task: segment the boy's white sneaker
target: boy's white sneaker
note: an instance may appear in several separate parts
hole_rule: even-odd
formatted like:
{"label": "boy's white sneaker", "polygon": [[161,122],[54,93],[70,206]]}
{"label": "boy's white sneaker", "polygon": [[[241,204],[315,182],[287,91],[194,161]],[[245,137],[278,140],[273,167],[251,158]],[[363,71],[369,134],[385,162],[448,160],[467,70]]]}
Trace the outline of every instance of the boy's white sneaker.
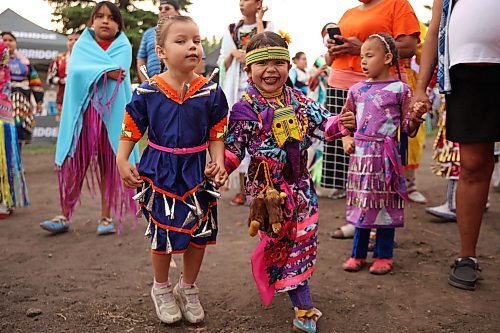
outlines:
{"label": "boy's white sneaker", "polygon": [[198,298],[199,290],[196,286],[189,288],[181,288],[177,283],[173,290],[173,294],[186,320],[191,323],[198,323],[204,320],[204,311],[202,306]]}
{"label": "boy's white sneaker", "polygon": [[172,292],[172,287],[160,288],[154,288],[154,285],[151,290],[151,296],[156,309],[156,313],[161,322],[165,323],[170,324],[174,323],[182,319],[182,314],[179,307],[176,302]]}

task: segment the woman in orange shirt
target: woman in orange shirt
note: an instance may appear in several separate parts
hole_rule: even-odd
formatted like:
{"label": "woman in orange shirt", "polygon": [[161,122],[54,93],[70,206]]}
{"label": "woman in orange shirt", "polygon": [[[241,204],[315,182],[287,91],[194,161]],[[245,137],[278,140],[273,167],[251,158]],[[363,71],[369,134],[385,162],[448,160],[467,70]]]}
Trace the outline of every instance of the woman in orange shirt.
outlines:
{"label": "woman in orange shirt", "polygon": [[[338,24],[341,34],[334,39],[342,44],[336,44],[334,40],[329,39],[327,43],[328,50],[326,61],[331,64],[331,70],[328,82],[327,97],[327,106],[332,114],[339,114],[345,102],[348,89],[356,83],[365,79],[361,66],[360,49],[362,44],[370,35],[383,32],[390,34],[396,41],[400,59],[410,58],[414,56],[419,39],[420,29],[418,20],[413,9],[407,0],[359,0],[362,4],[345,12]],[[340,198],[344,196],[347,176],[348,154],[352,152],[354,146],[352,137],[346,137],[339,141],[325,143],[322,181],[321,186],[328,188],[334,188],[335,197]],[[346,225],[336,230],[332,237],[337,238],[352,238],[355,229]],[[403,66],[400,66],[403,81],[407,81]]]}

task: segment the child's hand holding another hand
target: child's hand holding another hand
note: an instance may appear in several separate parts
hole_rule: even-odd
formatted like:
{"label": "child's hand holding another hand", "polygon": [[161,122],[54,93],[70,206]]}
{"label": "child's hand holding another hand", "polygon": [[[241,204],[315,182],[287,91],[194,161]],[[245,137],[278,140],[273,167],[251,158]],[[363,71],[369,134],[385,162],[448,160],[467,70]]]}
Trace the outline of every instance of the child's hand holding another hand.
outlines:
{"label": "child's hand holding another hand", "polygon": [[353,153],[355,149],[355,145],[354,138],[351,136],[346,136],[342,138],[342,140],[343,148],[346,155],[349,155]]}
{"label": "child's hand holding another hand", "polygon": [[351,130],[355,129],[356,123],[355,117],[353,112],[349,111],[345,111],[341,113],[340,117],[340,121],[342,124],[342,125]]}
{"label": "child's hand holding another hand", "polygon": [[425,119],[423,117],[428,111],[429,113],[429,105],[426,103],[422,102],[418,101],[420,102],[415,102],[413,105],[413,109],[411,113],[411,119],[414,123],[418,123],[418,124],[422,123]]}
{"label": "child's hand holding another hand", "polygon": [[207,178],[213,181],[220,171],[220,167],[215,163],[211,161],[207,163],[204,173]]}
{"label": "child's hand holding another hand", "polygon": [[228,174],[223,166],[222,167],[211,161],[206,165],[206,167],[204,173],[207,178],[213,181],[214,181],[216,187],[218,188],[224,185],[228,178]]}
{"label": "child's hand holding another hand", "polygon": [[228,174],[226,170],[222,167],[217,175],[216,174],[215,181],[215,186],[218,188],[224,186],[228,179]]}

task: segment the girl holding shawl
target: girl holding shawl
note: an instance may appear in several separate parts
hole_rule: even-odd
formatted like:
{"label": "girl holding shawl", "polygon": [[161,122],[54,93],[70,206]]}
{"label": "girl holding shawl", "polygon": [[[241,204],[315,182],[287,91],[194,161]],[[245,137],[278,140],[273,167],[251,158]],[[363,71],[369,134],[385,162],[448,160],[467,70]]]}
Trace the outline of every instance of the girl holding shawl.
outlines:
{"label": "girl holding shawl", "polygon": [[[62,214],[40,224],[42,228],[52,233],[66,232],[76,204],[79,200],[84,180],[87,177],[87,186],[93,194],[96,180],[101,192],[101,216],[98,221],[97,235],[108,234],[116,231],[111,215],[121,222],[126,211],[134,213],[135,205],[132,199],[133,192],[122,186],[115,160],[124,112],[125,106],[131,97],[131,86],[129,72],[132,56],[131,46],[123,31],[124,25],[119,9],[112,2],[104,1],[96,5],[89,20],[88,27],[75,44],[68,67],[68,75],[55,159],[57,167]],[[130,159],[134,165],[138,160],[138,152],[136,148]],[[90,174],[86,175],[88,169]]]}
{"label": "girl holding shawl", "polygon": [[232,107],[226,140],[225,167],[229,173],[234,171],[242,161],[247,150],[251,158],[246,186],[247,193],[255,200],[268,191],[278,191],[282,197],[287,195],[279,211],[282,222],[280,231],[272,230],[269,219],[264,220],[260,232],[261,241],[254,251],[251,258],[253,275],[265,307],[269,305],[276,292],[288,292],[295,310],[294,329],[300,332],[316,332],[316,322],[322,313],[313,306],[309,286],[309,280],[315,268],[318,230],[318,199],[307,168],[307,148],[312,145],[311,137],[323,138],[330,141],[350,132],[346,127],[354,128],[354,115],[350,112],[334,117],[318,103],[306,97],[300,92],[285,85],[291,67],[287,42],[276,33],[264,32],[253,37],[248,43],[245,68],[249,78],[248,85],[241,100]]}
{"label": "girl holding shawl", "polygon": [[9,67],[9,48],[0,39],[0,219],[7,218],[12,212],[15,207],[22,207],[29,204],[26,188],[21,160],[21,155],[19,149],[17,133],[12,114],[12,106],[10,98],[11,91],[11,87]]}

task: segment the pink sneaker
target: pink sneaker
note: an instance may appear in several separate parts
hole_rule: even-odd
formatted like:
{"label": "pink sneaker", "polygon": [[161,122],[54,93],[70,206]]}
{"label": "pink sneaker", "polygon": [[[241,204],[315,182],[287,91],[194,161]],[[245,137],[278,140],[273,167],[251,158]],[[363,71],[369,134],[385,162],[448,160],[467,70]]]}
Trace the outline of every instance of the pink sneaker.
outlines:
{"label": "pink sneaker", "polygon": [[375,258],[369,270],[371,274],[379,275],[383,275],[389,273],[393,268],[393,263],[394,265],[393,259],[383,259]]}
{"label": "pink sneaker", "polygon": [[342,266],[345,271],[350,272],[357,272],[361,270],[366,263],[366,259],[361,259],[350,257],[352,258],[350,258],[344,262]]}

